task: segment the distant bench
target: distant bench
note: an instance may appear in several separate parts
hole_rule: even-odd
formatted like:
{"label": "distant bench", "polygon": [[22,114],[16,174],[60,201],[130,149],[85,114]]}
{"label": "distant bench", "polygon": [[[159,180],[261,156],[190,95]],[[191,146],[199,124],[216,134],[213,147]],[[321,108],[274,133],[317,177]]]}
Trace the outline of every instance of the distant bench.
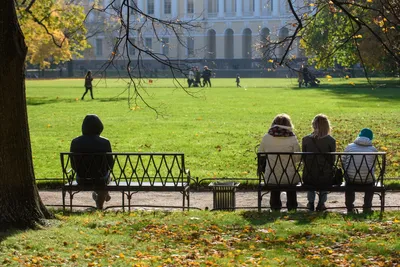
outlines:
{"label": "distant bench", "polygon": [[[117,191],[122,193],[122,207],[125,211],[125,207],[131,208],[131,203],[132,195],[140,191],[177,192],[182,193],[182,209],[189,208],[190,204],[189,200],[190,186],[190,171],[185,169],[184,153],[102,153],[98,154],[90,153],[66,153],[60,153],[61,166],[63,175],[62,198],[64,212],[66,207],[66,195],[68,192],[70,210],[72,210],[74,195],[82,191],[94,191],[98,190]],[[106,176],[110,176],[111,181],[109,184],[99,183],[97,178]],[[81,182],[78,184],[76,180],[77,176]],[[127,197],[128,202],[126,206],[125,199]]]}
{"label": "distant bench", "polygon": [[[258,152],[257,157],[258,164],[257,171],[259,180],[258,187],[258,210],[261,211],[263,196],[272,191],[314,191],[345,192],[352,189],[355,192],[362,192],[371,191],[379,195],[381,212],[384,212],[385,202],[385,192],[384,179],[386,163],[386,153],[382,152],[368,153],[349,153],[339,152],[323,153],[301,152]],[[322,166],[332,166],[332,180],[335,173],[334,169],[342,169],[344,182],[339,185],[319,185],[314,186],[303,183],[304,173],[308,173],[308,179],[317,182],[321,177],[314,175],[316,166]],[[356,171],[355,174],[349,175],[343,166],[342,157],[347,156]],[[374,156],[374,162],[369,167],[366,160],[366,156]],[[364,186],[369,183],[371,178],[373,178],[373,186]],[[359,184],[354,184],[354,179],[357,179]],[[268,166],[268,173],[265,175],[266,166]],[[343,203],[345,203],[345,198],[343,195]],[[354,162],[359,162],[358,167]]]}

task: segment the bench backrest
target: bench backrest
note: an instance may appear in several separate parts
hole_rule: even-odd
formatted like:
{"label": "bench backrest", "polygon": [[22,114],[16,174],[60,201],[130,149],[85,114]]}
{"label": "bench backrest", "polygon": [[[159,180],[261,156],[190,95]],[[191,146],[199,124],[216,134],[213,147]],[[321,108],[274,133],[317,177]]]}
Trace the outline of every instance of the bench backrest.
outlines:
{"label": "bench backrest", "polygon": [[257,157],[258,164],[257,171],[259,182],[270,185],[289,185],[308,184],[316,186],[331,186],[336,169],[342,169],[346,183],[353,184],[365,184],[378,183],[383,184],[386,164],[386,153],[382,152],[368,153],[351,153],[339,152],[323,153],[301,152],[258,152]]}
{"label": "bench backrest", "polygon": [[77,153],[69,153],[65,152],[60,154],[64,183],[72,184],[76,180],[77,176],[80,181],[84,178],[86,184],[91,183],[95,184],[98,179],[98,173],[104,174],[105,173],[110,175],[111,180],[117,184],[124,183],[124,185],[142,185],[145,183],[150,186],[155,185],[165,185],[168,183],[172,183],[177,186],[190,182],[190,178],[186,173],[184,157],[184,153],[103,153],[99,154]]}

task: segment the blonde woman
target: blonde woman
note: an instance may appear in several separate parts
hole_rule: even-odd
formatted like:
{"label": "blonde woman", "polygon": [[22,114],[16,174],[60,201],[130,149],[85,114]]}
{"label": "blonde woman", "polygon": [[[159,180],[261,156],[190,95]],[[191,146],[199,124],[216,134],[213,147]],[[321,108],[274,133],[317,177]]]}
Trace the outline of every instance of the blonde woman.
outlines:
{"label": "blonde woman", "polygon": [[[327,116],[323,114],[318,114],[313,118],[312,125],[313,131],[310,135],[306,136],[302,139],[302,151],[306,152],[323,153],[336,151],[336,140],[330,135],[331,129],[330,123]],[[303,184],[321,187],[326,186],[332,186],[333,169],[335,158],[334,156],[318,155],[309,155],[305,157],[303,175]],[[319,201],[316,210],[321,211],[327,210],[326,209],[325,203],[327,199],[327,191],[319,191]],[[308,201],[307,207],[310,211],[314,211],[315,191],[309,191],[307,195]]]}
{"label": "blonde woman", "polygon": [[[259,147],[258,152],[300,152],[300,147],[296,136],[293,132],[293,127],[290,116],[286,114],[278,114],[274,119],[268,131],[264,136]],[[295,163],[300,161],[299,157],[290,159],[288,155],[280,155],[279,158],[275,155],[271,155],[268,157],[264,175],[264,179],[267,184],[293,185],[294,186],[301,180],[296,170]],[[281,210],[282,204],[280,197],[281,191],[271,191],[270,200],[270,205],[272,210],[277,211]],[[298,205],[297,200],[297,195],[295,191],[286,191],[287,199],[287,207],[289,211],[296,210]]]}

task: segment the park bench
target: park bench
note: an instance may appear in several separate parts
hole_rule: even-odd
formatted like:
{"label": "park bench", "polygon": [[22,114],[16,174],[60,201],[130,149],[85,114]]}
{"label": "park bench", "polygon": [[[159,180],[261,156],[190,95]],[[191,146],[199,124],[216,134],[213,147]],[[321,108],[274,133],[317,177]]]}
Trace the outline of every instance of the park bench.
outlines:
{"label": "park bench", "polygon": [[[295,191],[299,192],[312,191],[345,192],[348,190],[354,190],[354,192],[361,192],[372,191],[379,196],[381,213],[384,211],[385,203],[385,192],[384,179],[386,163],[386,153],[382,152],[368,153],[350,153],[338,152],[324,153],[302,152],[260,152],[256,155],[258,164],[257,171],[259,183],[258,184],[258,210],[261,211],[262,205],[262,197],[272,191]],[[343,182],[339,185],[321,185],[313,186],[303,182],[304,172],[309,174],[308,179],[312,179],[312,184],[320,179],[320,177],[309,175],[314,172],[310,168],[318,168],[317,166],[324,166],[324,164],[332,166],[332,180],[335,173],[334,169],[341,169],[343,172]],[[343,156],[348,156],[352,165],[353,163],[357,174],[349,176],[347,171],[343,166]],[[374,162],[372,166],[367,166],[366,156],[374,156]],[[372,177],[374,181],[372,186],[365,186],[371,181],[367,179]],[[351,180],[355,178],[359,179],[359,184],[355,184]],[[265,175],[266,166],[268,166],[269,172]],[[355,162],[359,162],[359,166],[355,166]],[[343,205],[346,199],[343,195]],[[305,164],[307,160],[308,164]]]}
{"label": "park bench", "polygon": [[[66,207],[66,195],[68,192],[69,198],[69,207],[72,211],[74,195],[82,191],[94,191],[99,190],[116,191],[122,193],[122,202],[121,206],[110,206],[107,208],[114,207],[122,207],[124,211],[126,206],[129,209],[134,206],[140,206],[131,204],[132,196],[139,191],[178,192],[182,194],[182,210],[189,209],[190,171],[185,169],[184,153],[132,153],[73,153],[65,152],[60,154],[63,177],[62,196],[64,212]],[[111,181],[107,184],[99,181],[96,177],[104,177],[105,175],[110,177]],[[77,175],[82,182],[78,184],[76,180]],[[177,208],[175,207],[166,205],[165,207]],[[127,197],[128,203],[124,202]],[[152,206],[150,205],[141,205],[144,206]]]}

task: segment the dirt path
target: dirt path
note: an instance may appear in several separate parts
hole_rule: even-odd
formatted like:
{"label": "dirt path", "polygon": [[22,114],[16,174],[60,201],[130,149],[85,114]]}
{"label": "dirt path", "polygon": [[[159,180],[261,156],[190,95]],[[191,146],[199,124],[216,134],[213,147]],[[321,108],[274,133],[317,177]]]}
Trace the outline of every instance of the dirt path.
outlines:
{"label": "dirt path", "polygon": [[[182,206],[182,196],[180,193],[162,192],[140,192],[132,195],[132,205],[173,206]],[[213,209],[213,192],[191,192],[190,197],[190,206],[202,209]],[[236,206],[244,208],[247,207],[257,207],[257,192],[236,192]],[[44,204],[49,206],[54,205],[62,205],[62,196],[61,191],[40,191],[40,195]],[[400,206],[400,192],[386,192],[385,204],[386,210],[400,210],[400,207],[392,207],[395,206]],[[73,203],[75,205],[95,205],[90,192],[80,192],[74,196]],[[344,193],[329,193],[326,205],[328,207],[344,207]],[[121,193],[117,192],[110,192],[112,198],[109,202],[105,203],[105,207],[112,205],[121,205]],[[298,195],[299,208],[305,208],[307,203],[306,193],[300,192]],[[357,192],[355,206],[362,206],[363,202],[363,194]],[[374,210],[379,210],[378,206],[380,205],[379,197],[375,195],[373,200]],[[269,200],[269,196],[265,196],[263,200],[263,206],[267,206]],[[285,193],[282,193],[282,200],[284,206],[287,199]],[[346,209],[331,209],[337,211],[344,212]]]}

